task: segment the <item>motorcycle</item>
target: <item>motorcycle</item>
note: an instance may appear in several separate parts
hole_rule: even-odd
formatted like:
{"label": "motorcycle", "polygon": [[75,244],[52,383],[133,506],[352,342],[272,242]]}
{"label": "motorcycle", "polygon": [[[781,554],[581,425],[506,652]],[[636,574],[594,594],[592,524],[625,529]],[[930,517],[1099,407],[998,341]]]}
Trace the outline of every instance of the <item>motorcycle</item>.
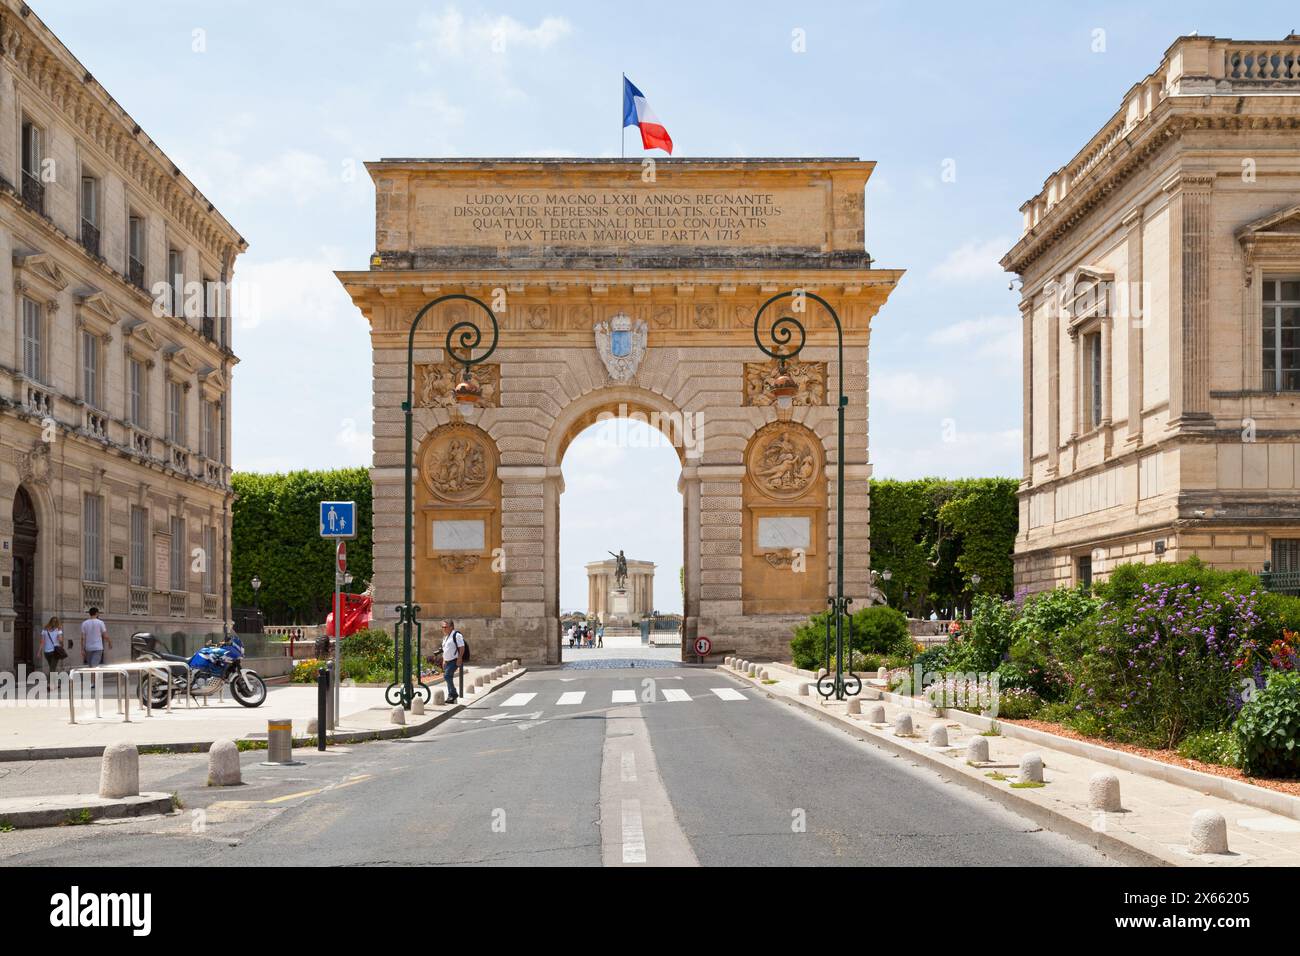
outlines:
{"label": "motorcycle", "polygon": [[[219,694],[228,685],[235,701],[245,707],[257,707],[265,701],[268,692],[264,680],[254,671],[243,668],[244,646],[237,635],[228,636],[220,645],[209,644],[202,647],[190,658],[158,650],[156,638],[143,633],[132,636],[133,657],[138,660],[158,660],[163,666],[154,682],[150,700],[149,681],[141,681],[140,698],[142,706],[151,706],[156,709],[166,706],[168,693],[166,680],[161,679],[164,669],[170,679],[172,698],[179,698],[188,693],[193,697],[207,698]],[[189,669],[176,666],[184,663]]]}

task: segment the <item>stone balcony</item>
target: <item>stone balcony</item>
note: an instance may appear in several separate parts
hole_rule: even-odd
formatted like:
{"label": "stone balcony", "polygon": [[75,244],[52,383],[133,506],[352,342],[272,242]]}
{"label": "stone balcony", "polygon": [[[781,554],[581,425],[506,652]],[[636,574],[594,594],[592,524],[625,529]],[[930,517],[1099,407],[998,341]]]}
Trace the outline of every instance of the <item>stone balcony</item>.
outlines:
{"label": "stone balcony", "polygon": [[1067,164],[1048,177],[1041,192],[1021,206],[1024,235],[1037,227],[1066,197],[1088,182],[1097,167],[1168,99],[1182,97],[1262,95],[1300,95],[1300,34],[1293,34],[1280,41],[1240,41],[1210,37],[1188,36],[1179,38],[1166,53],[1158,69],[1130,89],[1118,111]]}

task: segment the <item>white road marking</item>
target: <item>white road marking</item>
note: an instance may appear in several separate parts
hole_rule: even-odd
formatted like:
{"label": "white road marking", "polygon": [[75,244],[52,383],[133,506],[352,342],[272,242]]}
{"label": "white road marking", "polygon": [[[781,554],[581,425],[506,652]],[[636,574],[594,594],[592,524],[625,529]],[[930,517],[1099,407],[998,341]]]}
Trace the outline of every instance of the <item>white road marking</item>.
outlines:
{"label": "white road marking", "polygon": [[518,693],[513,695],[500,705],[503,707],[520,707],[524,706],[532,699],[536,696],[536,693]]}
{"label": "white road marking", "polygon": [[688,693],[684,690],[679,688],[674,688],[670,689],[664,689],[662,693],[666,701],[673,702],[688,702],[692,699]]}
{"label": "white road marking", "polygon": [[586,692],[582,691],[576,691],[563,693],[557,701],[558,706],[576,705],[581,704],[585,697]]}
{"label": "white road marking", "polygon": [[612,692],[611,703],[616,704],[629,704],[636,703],[636,690],[616,690]]}
{"label": "white road marking", "polygon": [[637,782],[635,753],[630,751],[623,751],[621,755],[621,779],[623,783]]}
{"label": "white road marking", "polygon": [[747,699],[743,694],[736,690],[731,688],[712,688],[711,690],[716,696],[725,701],[745,700]]}
{"label": "white road marking", "polygon": [[627,864],[646,863],[646,848],[640,804],[638,799],[623,799],[622,804],[622,863]]}

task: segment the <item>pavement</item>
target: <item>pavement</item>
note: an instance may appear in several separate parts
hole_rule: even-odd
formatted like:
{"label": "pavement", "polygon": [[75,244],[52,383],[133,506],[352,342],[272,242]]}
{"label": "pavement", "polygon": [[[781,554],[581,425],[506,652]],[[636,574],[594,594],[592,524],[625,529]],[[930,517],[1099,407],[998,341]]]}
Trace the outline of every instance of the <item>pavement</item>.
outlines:
{"label": "pavement", "polygon": [[[78,700],[76,724],[70,723],[67,699],[0,700],[0,762],[44,756],[85,756],[98,754],[111,743],[128,742],[143,748],[165,747],[206,750],[217,739],[265,738],[269,719],[290,718],[295,736],[306,735],[308,721],[317,716],[317,691],[314,685],[269,685],[267,700],[257,708],[243,707],[226,694],[222,700],[195,701],[189,706],[177,699],[170,712],[155,709],[147,717],[137,698],[131,701],[129,723],[114,698],[110,681],[97,718],[92,694]],[[338,732],[362,734],[388,728],[392,708],[385,700],[383,687],[341,686]],[[466,670],[466,684],[471,685],[476,676],[488,674],[490,668],[471,665]],[[446,686],[441,679],[425,678],[434,687]],[[439,710],[430,706],[431,715]]]}
{"label": "pavement", "polygon": [[[849,715],[847,702],[824,701],[813,688],[806,697],[799,688],[813,680],[813,673],[778,664],[763,664],[771,682],[732,674],[769,697],[932,768],[974,792],[988,794],[1006,806],[1053,829],[1137,862],[1160,865],[1222,867],[1300,865],[1300,799],[1238,782],[1231,787],[1238,798],[1220,795],[1228,789],[1223,778],[1188,770],[1182,784],[1159,778],[1170,771],[1163,763],[1137,771],[1128,768],[1155,761],[1134,761],[1122,753],[1063,740],[1054,748],[1048,736],[1034,733],[1032,740],[1011,736],[1021,729],[1002,721],[997,736],[989,736],[990,763],[971,767],[964,758],[968,741],[988,728],[988,720],[951,710],[936,715],[931,708],[889,693],[877,701],[862,700],[864,711],[876,702],[885,706],[885,724],[868,724],[864,715]],[[1192,815],[1201,809],[1221,813],[1227,824],[1229,854],[1192,854],[1188,850]],[[1105,812],[1089,807],[1089,780],[1096,773],[1112,773],[1119,778],[1122,812]],[[1043,755],[1045,787],[1017,788],[1020,757],[1032,751]],[[910,737],[896,737],[891,726],[894,717],[905,712],[911,715],[915,733]],[[937,723],[947,728],[950,747],[938,750],[927,745],[930,728]],[[1095,756],[1082,756],[1069,750],[1082,750]]]}
{"label": "pavement", "polygon": [[[772,702],[765,691],[719,668],[534,669],[450,714],[425,734],[349,747],[295,751],[301,767],[263,767],[264,753],[243,753],[244,786],[206,788],[206,757],[195,754],[146,754],[141,757],[141,789],[175,793],[183,808],[173,814],[71,827],[0,832],[0,861],[7,865],[146,865],[184,860],[187,865],[752,865],[1110,865],[1116,861],[908,760],[839,731],[801,710]],[[97,781],[97,759],[0,763],[0,793],[93,792]]]}

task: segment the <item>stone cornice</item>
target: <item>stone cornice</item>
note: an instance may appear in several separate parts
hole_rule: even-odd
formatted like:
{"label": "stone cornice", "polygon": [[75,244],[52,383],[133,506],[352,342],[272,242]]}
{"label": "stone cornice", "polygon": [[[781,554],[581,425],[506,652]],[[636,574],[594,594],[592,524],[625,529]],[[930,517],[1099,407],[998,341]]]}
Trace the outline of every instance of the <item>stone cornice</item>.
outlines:
{"label": "stone cornice", "polygon": [[[1300,131],[1300,97],[1276,97],[1289,107],[1266,113],[1229,113],[1222,110],[1235,108],[1235,97],[1229,104],[1213,100],[1207,108],[1199,97],[1167,98],[1145,119],[1135,124],[1086,177],[1072,188],[1062,200],[1052,205],[1040,221],[1022,236],[1000,263],[1005,270],[1023,275],[1030,265],[1052,248],[1113,193],[1144,168],[1153,155],[1190,132],[1259,130],[1276,131]],[[1256,106],[1275,97],[1258,97]],[[1207,174],[1193,170],[1190,175],[1197,178]],[[1207,184],[1197,182],[1203,189]]]}
{"label": "stone cornice", "polygon": [[78,131],[114,161],[129,182],[152,197],[164,211],[221,260],[231,248],[242,252],[248,244],[157,146],[143,134],[138,124],[127,114],[26,5],[15,0],[5,0],[0,10],[0,53],[11,61],[16,71],[43,94]]}

